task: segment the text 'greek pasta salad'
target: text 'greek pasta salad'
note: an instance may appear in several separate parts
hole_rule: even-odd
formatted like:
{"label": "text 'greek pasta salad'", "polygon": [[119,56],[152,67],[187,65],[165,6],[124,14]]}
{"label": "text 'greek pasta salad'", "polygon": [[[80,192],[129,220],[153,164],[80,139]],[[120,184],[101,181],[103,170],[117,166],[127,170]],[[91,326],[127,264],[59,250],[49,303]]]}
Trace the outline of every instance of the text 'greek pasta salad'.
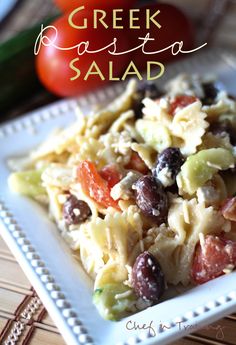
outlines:
{"label": "text 'greek pasta salad'", "polygon": [[62,235],[80,260],[84,268],[94,282],[93,301],[104,319],[116,320],[158,303],[169,285],[198,285],[232,271],[236,265],[236,178],[235,162],[236,158],[236,101],[212,80],[195,75],[180,75],[165,85],[165,90],[160,90],[153,84],[148,83],[138,84],[132,79],[123,94],[104,109],[99,110],[88,116],[78,111],[78,120],[68,128],[56,131],[39,147],[25,158],[8,161],[18,170],[9,176],[9,185],[13,191],[29,196],[48,206],[50,216],[56,223]]}

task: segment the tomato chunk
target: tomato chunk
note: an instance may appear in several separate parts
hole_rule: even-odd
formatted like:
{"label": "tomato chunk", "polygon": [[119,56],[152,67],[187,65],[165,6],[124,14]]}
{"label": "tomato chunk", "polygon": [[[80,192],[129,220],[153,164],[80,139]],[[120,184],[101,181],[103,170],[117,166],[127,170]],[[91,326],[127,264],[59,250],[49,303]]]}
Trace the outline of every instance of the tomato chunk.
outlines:
{"label": "tomato chunk", "polygon": [[195,284],[201,284],[213,279],[224,274],[224,269],[233,269],[236,264],[236,242],[229,240],[225,239],[221,236],[211,235],[207,235],[204,239],[204,243],[197,245],[194,256],[191,271],[191,275],[192,279]]}
{"label": "tomato chunk", "polygon": [[110,189],[106,181],[101,177],[93,163],[89,161],[82,161],[78,167],[77,172],[77,176],[80,183],[84,192],[92,199],[100,205],[104,207],[111,207],[119,209],[118,203],[110,197]]}
{"label": "tomato chunk", "polygon": [[100,175],[106,182],[107,180],[107,184],[110,189],[122,179],[122,175],[115,164],[109,164],[102,168],[99,172]]}
{"label": "tomato chunk", "polygon": [[134,170],[139,172],[143,174],[147,174],[149,170],[145,163],[141,158],[137,152],[133,151],[132,152],[131,157],[129,163],[124,167],[127,169]]}
{"label": "tomato chunk", "polygon": [[236,197],[231,198],[227,199],[223,205],[221,210],[224,217],[224,218],[232,221],[236,221]]}
{"label": "tomato chunk", "polygon": [[178,95],[180,96],[176,96],[174,100],[170,103],[169,112],[171,115],[175,115],[176,114],[178,110],[182,109],[191,104],[197,101],[198,100],[195,96],[185,95]]}

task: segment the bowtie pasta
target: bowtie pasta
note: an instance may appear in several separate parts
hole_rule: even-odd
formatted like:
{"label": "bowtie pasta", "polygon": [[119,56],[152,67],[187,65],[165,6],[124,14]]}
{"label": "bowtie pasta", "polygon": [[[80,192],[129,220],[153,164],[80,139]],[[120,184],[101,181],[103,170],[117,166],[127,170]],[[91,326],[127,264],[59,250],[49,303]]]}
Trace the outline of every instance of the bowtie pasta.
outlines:
{"label": "bowtie pasta", "polygon": [[47,205],[50,217],[55,221],[63,237],[68,243],[94,283],[93,300],[103,318],[115,320],[158,303],[169,285],[180,285],[201,284],[233,270],[236,264],[236,200],[235,193],[236,103],[234,98],[218,87],[214,81],[197,76],[180,75],[160,90],[153,84],[138,84],[132,79],[123,94],[106,107],[88,116],[80,111],[76,122],[66,129],[58,129],[36,149],[23,159],[10,161],[18,171],[10,174],[9,183],[11,189]]}

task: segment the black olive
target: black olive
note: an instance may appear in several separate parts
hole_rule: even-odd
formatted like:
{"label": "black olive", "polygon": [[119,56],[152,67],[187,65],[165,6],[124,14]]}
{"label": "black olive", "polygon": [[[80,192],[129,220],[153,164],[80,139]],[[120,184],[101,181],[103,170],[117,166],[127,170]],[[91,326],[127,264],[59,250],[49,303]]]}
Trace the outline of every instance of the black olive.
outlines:
{"label": "black olive", "polygon": [[144,107],[143,103],[142,105],[142,100],[147,97],[148,98],[150,98],[154,100],[160,98],[163,94],[164,93],[160,91],[154,83],[153,83],[144,82],[139,84],[134,102],[133,108],[137,119],[140,118],[142,118],[143,114],[142,111]]}
{"label": "black olive", "polygon": [[146,82],[142,82],[144,83],[140,83],[137,90],[137,93],[140,99],[141,97],[142,99],[146,97],[151,99],[154,100],[160,98],[163,94],[164,93],[160,91],[154,83]]}
{"label": "black olive", "polygon": [[74,195],[70,195],[66,201],[63,206],[63,216],[67,225],[75,225],[83,222],[87,220],[91,215],[91,211],[89,207],[86,202],[77,199]]}
{"label": "black olive", "polygon": [[181,166],[182,166],[184,162],[184,158],[182,154],[181,153],[179,148],[172,147],[165,149],[158,157],[156,165],[156,166],[153,170],[153,176],[157,179],[162,183],[164,187],[172,186],[175,182],[177,174],[180,172]]}
{"label": "black olive", "polygon": [[204,92],[204,96],[201,100],[204,106],[205,105],[212,105],[214,102],[216,98],[219,91],[219,90],[214,83],[210,82],[208,83],[206,83],[202,84],[202,85]]}
{"label": "black olive", "polygon": [[152,176],[147,175],[142,177],[134,184],[136,203],[144,215],[152,220],[156,225],[160,225],[166,222],[167,218],[169,204],[167,195],[161,183]]}
{"label": "black olive", "polygon": [[165,290],[165,282],[164,275],[160,266],[156,258],[148,252],[144,252],[138,256],[133,267],[132,272],[132,285],[134,290],[138,297],[140,297],[145,300],[150,302],[155,305],[159,300]]}
{"label": "black olive", "polygon": [[135,114],[135,118],[138,119],[142,118],[143,116],[143,111],[142,113],[144,106],[141,102],[142,101],[135,101],[133,108]]}

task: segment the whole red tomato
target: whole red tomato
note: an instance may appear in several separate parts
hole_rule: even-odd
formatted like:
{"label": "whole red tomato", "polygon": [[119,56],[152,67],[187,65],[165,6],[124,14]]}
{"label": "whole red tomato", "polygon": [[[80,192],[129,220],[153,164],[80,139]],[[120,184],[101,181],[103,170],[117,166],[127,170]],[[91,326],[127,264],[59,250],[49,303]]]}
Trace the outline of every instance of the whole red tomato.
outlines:
{"label": "whole red tomato", "polygon": [[[130,38],[132,41],[132,46],[134,47],[143,42],[137,39],[140,37],[145,37],[147,33],[150,33],[150,37],[156,39],[147,43],[145,47],[145,51],[156,51],[167,47],[178,41],[183,41],[184,43],[183,49],[188,50],[193,48],[194,40],[194,32],[192,24],[182,11],[173,5],[167,4],[154,4],[146,7],[142,7],[139,14],[140,20],[136,22],[137,27],[139,25],[141,29],[136,29],[130,30]],[[134,54],[134,59],[138,65],[144,67],[147,61],[154,61],[165,62],[174,59],[170,49],[161,53],[150,55],[145,55],[138,50]],[[154,19],[161,25],[160,29],[151,22],[150,29],[146,29],[146,9],[150,9],[152,16],[158,9],[160,12]]]}
{"label": "whole red tomato", "polygon": [[[36,58],[36,65],[38,76],[41,81],[48,90],[57,95],[62,96],[75,96],[93,89],[99,86],[103,86],[109,79],[109,61],[113,61],[114,73],[116,77],[124,70],[127,64],[127,59],[129,59],[128,55],[114,56],[110,55],[107,50],[93,54],[86,53],[82,56],[78,56],[76,48],[64,51],[57,48],[51,45],[47,46],[42,46]],[[117,47],[123,51],[129,49],[129,43],[126,37],[122,34],[122,30],[116,30],[116,32],[112,29],[106,30],[103,26],[93,30],[89,24],[87,29],[76,29],[71,27],[68,22],[68,15],[65,15],[51,24],[58,30],[58,35],[53,45],[60,47],[72,47],[86,41],[90,41],[89,50],[95,50],[100,49],[113,41],[116,36],[118,40]],[[94,60],[95,60],[105,78],[103,82],[98,75],[91,75],[85,82],[84,78]],[[92,23],[91,11],[83,11],[83,13],[77,13],[74,19],[74,23],[81,23],[85,17],[88,18],[88,23]],[[55,30],[50,28],[44,34],[52,40],[55,38]],[[70,62],[79,57],[79,61],[77,61],[73,64],[76,68],[75,72],[70,66]],[[71,81],[77,74],[77,70],[80,70],[80,76]]]}
{"label": "whole red tomato", "polygon": [[74,9],[84,5],[86,8],[109,9],[116,9],[131,8],[137,0],[88,0],[84,1],[72,0],[55,0],[56,5],[64,12],[71,11]]}

